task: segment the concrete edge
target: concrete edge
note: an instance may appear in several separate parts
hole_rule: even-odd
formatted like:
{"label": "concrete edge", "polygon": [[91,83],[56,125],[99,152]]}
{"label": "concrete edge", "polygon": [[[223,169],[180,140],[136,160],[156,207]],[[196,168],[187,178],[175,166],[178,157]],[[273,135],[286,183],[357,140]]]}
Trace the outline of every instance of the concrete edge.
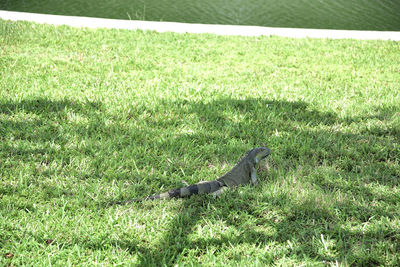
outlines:
{"label": "concrete edge", "polygon": [[170,22],[141,21],[133,20],[123,20],[85,17],[56,15],[42,14],[21,12],[7,11],[0,10],[0,18],[5,20],[20,21],[28,21],[56,25],[66,25],[76,27],[101,28],[127,29],[134,30],[153,30],[159,32],[196,33],[211,33],[219,35],[257,36],[269,36],[273,35],[285,37],[304,38],[308,37],[311,38],[350,39],[373,40],[387,40],[400,41],[400,32],[388,31],[367,31],[345,30],[315,29],[280,28],[272,27],[250,26],[223,25]]}

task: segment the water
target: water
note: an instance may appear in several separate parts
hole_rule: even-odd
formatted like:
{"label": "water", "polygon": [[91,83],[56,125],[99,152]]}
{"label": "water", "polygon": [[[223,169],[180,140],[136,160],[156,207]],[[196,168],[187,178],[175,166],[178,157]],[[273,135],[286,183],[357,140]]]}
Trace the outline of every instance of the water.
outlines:
{"label": "water", "polygon": [[0,0],[0,9],[5,10],[52,14],[140,20],[159,21],[169,21],[197,23],[245,25],[253,25],[275,27],[313,28],[320,29],[378,30],[383,31],[400,31],[400,0],[196,0],[88,0]]}

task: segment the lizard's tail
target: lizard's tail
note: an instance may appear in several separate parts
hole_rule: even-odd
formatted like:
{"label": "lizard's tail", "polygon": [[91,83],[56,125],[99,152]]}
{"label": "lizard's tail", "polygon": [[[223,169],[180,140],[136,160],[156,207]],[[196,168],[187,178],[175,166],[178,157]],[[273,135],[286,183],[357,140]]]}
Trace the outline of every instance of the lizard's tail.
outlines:
{"label": "lizard's tail", "polygon": [[115,204],[120,204],[137,203],[148,200],[163,199],[179,198],[186,197],[197,194],[205,194],[212,193],[218,190],[225,185],[223,182],[218,181],[214,180],[216,181],[211,181],[203,182],[185,187],[174,189],[168,191],[160,194],[154,195],[139,199],[135,199],[124,201],[115,202]]}

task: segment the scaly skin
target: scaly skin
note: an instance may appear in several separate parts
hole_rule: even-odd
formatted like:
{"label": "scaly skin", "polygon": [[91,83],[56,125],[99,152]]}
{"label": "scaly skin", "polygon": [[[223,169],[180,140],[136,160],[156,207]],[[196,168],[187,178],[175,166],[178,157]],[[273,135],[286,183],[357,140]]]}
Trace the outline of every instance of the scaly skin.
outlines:
{"label": "scaly skin", "polygon": [[259,161],[267,157],[270,153],[270,149],[265,147],[258,147],[247,152],[234,168],[224,175],[213,181],[202,182],[192,185],[180,188],[170,190],[160,194],[150,196],[140,199],[136,199],[125,201],[117,202],[114,204],[125,204],[135,202],[139,202],[147,200],[162,199],[166,199],[186,197],[196,194],[207,194],[212,193],[215,197],[224,191],[228,187],[233,187],[251,182],[255,185],[257,183],[256,170],[255,168]]}

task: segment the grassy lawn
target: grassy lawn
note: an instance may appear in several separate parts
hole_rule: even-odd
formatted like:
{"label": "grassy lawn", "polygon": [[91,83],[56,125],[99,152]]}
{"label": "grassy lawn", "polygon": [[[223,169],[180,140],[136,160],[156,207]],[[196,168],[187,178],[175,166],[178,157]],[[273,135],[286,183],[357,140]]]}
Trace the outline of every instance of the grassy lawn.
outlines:
{"label": "grassy lawn", "polygon": [[[351,266],[400,265],[400,42],[281,38],[275,37],[232,37],[119,30],[95,30],[48,26],[30,23],[0,21],[0,266],[135,265],[183,265],[298,266]],[[215,200],[209,196],[197,196],[187,199],[149,202],[122,206],[108,206],[113,201],[141,197],[182,186],[182,180],[192,183],[215,179],[231,169],[246,150],[263,145],[270,147],[273,154],[259,167],[260,184],[256,186],[245,186],[229,191]]]}

